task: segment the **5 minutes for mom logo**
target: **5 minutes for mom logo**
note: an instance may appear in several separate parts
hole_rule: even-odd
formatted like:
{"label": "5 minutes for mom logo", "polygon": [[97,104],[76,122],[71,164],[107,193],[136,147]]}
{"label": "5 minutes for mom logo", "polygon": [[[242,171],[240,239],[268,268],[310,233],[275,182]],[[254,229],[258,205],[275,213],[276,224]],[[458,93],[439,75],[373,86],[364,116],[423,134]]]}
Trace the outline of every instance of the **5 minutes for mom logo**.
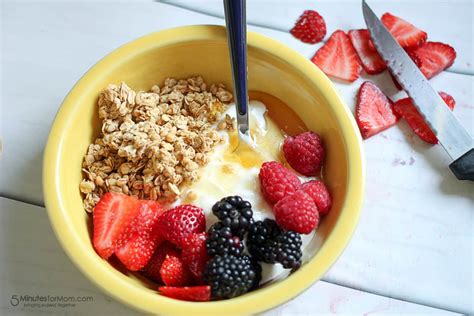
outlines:
{"label": "5 minutes for mom logo", "polygon": [[79,304],[84,303],[89,303],[94,301],[94,298],[91,296],[75,296],[53,295],[47,294],[49,295],[32,295],[24,294],[20,295],[16,294],[13,294],[10,299],[10,303],[12,307],[16,307],[43,308],[68,308],[75,307]]}

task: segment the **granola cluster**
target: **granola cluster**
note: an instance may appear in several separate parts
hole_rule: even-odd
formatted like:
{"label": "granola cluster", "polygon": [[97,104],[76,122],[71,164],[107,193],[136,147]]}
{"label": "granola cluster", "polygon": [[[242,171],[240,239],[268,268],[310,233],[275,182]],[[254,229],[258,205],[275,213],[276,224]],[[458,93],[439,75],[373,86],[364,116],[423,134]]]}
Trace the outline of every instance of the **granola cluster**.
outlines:
{"label": "granola cluster", "polygon": [[201,76],[178,80],[167,78],[162,87],[154,85],[149,92],[140,91],[136,92],[122,82],[120,85],[110,85],[100,94],[98,102],[99,116],[102,121],[102,133],[88,149],[83,162],[84,179],[80,182],[80,190],[84,195],[84,208],[90,213],[102,195],[109,191],[128,194],[141,199],[161,199],[174,200],[180,196],[183,185],[191,183],[197,179],[199,167],[207,163],[208,155],[222,139],[216,129],[232,129],[235,125],[229,117],[221,117],[233,95],[222,84],[212,84],[209,89]]}

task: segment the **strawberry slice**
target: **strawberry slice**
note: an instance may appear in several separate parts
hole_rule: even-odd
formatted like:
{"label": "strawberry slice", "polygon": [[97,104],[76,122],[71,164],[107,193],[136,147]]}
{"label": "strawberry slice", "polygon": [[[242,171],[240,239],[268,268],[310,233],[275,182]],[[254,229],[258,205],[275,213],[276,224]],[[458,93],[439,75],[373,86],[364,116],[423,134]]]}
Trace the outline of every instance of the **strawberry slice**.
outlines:
{"label": "strawberry slice", "polygon": [[188,301],[209,301],[211,297],[211,291],[210,286],[204,286],[181,287],[163,286],[158,288],[159,292],[163,295],[171,298]]}
{"label": "strawberry slice", "polygon": [[395,38],[402,47],[406,48],[419,46],[427,40],[427,33],[419,29],[410,23],[402,19],[387,12],[382,16],[381,21]]}
{"label": "strawberry slice", "polygon": [[93,215],[93,244],[95,249],[100,256],[105,259],[109,258],[113,253],[116,248],[118,240],[122,240],[124,239],[122,235],[126,231],[128,226],[135,218],[138,214],[139,210],[136,206],[137,200],[127,195],[108,192],[104,195],[102,197],[94,208]]}
{"label": "strawberry slice", "polygon": [[142,274],[154,281],[160,283],[162,282],[160,272],[161,267],[167,255],[174,256],[179,256],[179,249],[174,245],[167,241],[163,241],[157,248],[154,253],[152,257],[147,264],[142,270]]}
{"label": "strawberry slice", "polygon": [[456,52],[452,46],[443,43],[437,42],[427,42],[412,50],[410,50],[410,54],[415,56],[420,59],[421,63],[419,67],[425,77],[429,79],[435,76],[453,64],[456,58]]}
{"label": "strawberry slice", "polygon": [[305,43],[314,44],[322,41],[326,34],[326,24],[322,16],[317,12],[313,10],[306,10],[298,19],[294,27],[289,31],[294,37],[299,39]]}
{"label": "strawberry slice", "polygon": [[326,75],[352,82],[358,78],[362,69],[360,60],[347,34],[340,30],[336,30],[331,36],[325,45],[320,48],[312,58],[311,61],[321,69]]}
{"label": "strawberry slice", "polygon": [[372,43],[369,31],[366,29],[362,29],[358,30],[351,30],[347,33],[362,63],[363,68],[367,73],[372,75],[380,73],[384,71],[387,67],[383,59],[382,59]]}
{"label": "strawberry slice", "polygon": [[[423,140],[428,143],[433,144],[437,144],[438,140],[433,132],[425,121],[422,116],[417,109],[413,104],[410,98],[404,98],[396,102],[393,107],[395,112],[405,119],[409,125],[418,136]],[[440,95],[451,110],[453,110],[455,105],[455,101],[453,97],[443,92],[439,92]]]}
{"label": "strawberry slice", "polygon": [[145,266],[152,256],[156,248],[163,240],[163,239],[158,233],[156,228],[159,217],[164,211],[160,204],[154,201],[147,201],[143,200],[138,202],[139,214],[129,226],[131,228],[130,239],[116,250],[115,253],[118,258],[129,270],[134,271],[139,270]]}
{"label": "strawberry slice", "polygon": [[182,251],[181,258],[183,262],[197,280],[201,281],[203,272],[209,259],[207,252],[206,244],[207,234],[205,233],[201,233],[197,234],[190,234],[184,241]]}
{"label": "strawberry slice", "polygon": [[356,120],[364,140],[396,124],[398,120],[397,116],[393,113],[392,106],[392,101],[386,97],[380,89],[373,83],[369,81],[365,81],[361,86],[358,93],[358,99],[356,107]]}
{"label": "strawberry slice", "polygon": [[158,222],[158,228],[161,234],[166,240],[170,241],[181,248],[184,240],[190,233],[200,233],[205,231],[206,222],[205,221],[205,216],[202,209],[193,205],[188,204],[184,205],[180,205],[163,213]]}
{"label": "strawberry slice", "polygon": [[179,256],[173,255],[168,254],[162,264],[160,268],[160,273],[161,279],[165,285],[170,286],[183,286],[188,285],[192,282],[192,277],[190,273],[187,269],[182,261]]}

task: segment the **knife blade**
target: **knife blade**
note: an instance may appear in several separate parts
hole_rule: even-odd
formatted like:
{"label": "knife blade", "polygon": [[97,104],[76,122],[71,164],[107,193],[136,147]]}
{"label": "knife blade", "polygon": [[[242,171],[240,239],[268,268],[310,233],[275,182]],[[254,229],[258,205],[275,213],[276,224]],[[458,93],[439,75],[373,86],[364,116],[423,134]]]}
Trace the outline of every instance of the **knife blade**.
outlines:
{"label": "knife blade", "polygon": [[468,179],[474,182],[474,142],[472,138],[456,118],[416,65],[383,24],[368,5],[365,0],[362,0],[363,15],[374,45],[377,50],[386,63],[391,73],[395,77],[411,99],[413,103],[437,137],[442,146],[454,161],[450,166],[451,169],[459,179]]}

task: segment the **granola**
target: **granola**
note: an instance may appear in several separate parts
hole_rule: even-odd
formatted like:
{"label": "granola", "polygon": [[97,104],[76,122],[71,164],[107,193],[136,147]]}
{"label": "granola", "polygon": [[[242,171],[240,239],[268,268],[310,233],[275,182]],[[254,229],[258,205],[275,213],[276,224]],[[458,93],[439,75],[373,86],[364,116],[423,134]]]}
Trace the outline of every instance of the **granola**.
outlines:
{"label": "granola", "polygon": [[128,194],[141,199],[160,199],[175,200],[180,196],[183,186],[197,180],[199,168],[207,163],[209,154],[222,139],[216,128],[232,130],[235,126],[232,118],[222,116],[233,96],[222,84],[212,84],[209,89],[201,76],[178,80],[168,77],[162,86],[155,85],[148,91],[134,91],[124,83],[117,85],[110,84],[100,95],[98,101],[98,113],[102,123],[101,135],[89,146],[83,161],[84,177],[79,186],[84,198],[84,208],[90,213],[103,194],[109,191]]}

